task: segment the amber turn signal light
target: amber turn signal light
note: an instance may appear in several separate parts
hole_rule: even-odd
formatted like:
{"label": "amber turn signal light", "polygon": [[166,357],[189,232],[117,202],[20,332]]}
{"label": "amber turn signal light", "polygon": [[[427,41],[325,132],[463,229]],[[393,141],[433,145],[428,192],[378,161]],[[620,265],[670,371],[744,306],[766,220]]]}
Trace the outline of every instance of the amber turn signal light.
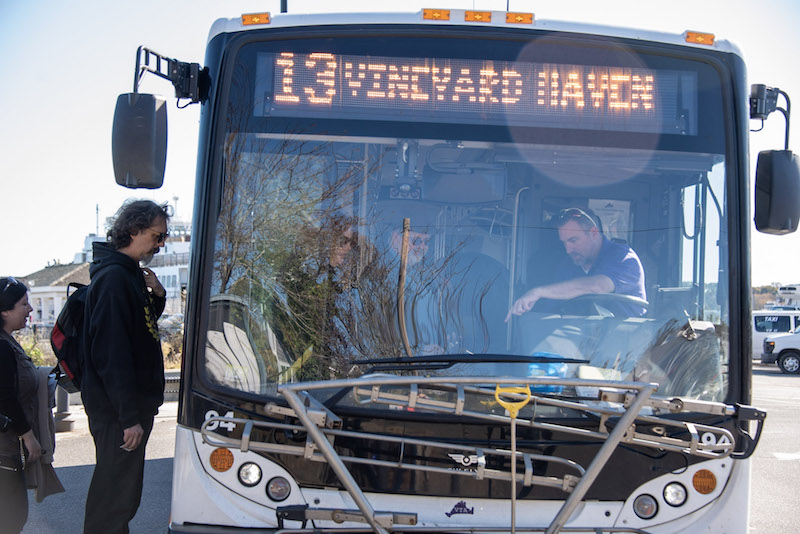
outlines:
{"label": "amber turn signal light", "polygon": [[217,448],[210,454],[209,463],[213,469],[218,472],[225,472],[231,468],[234,460],[232,452],[228,449],[224,448]]}

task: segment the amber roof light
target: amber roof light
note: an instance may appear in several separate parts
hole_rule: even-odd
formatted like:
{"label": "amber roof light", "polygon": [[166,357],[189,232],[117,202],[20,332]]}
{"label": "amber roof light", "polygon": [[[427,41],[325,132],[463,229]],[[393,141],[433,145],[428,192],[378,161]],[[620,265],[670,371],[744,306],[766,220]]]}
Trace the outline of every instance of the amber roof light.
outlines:
{"label": "amber roof light", "polygon": [[507,12],[506,15],[506,23],[525,24],[534,24],[534,13],[517,13]]}
{"label": "amber roof light", "polygon": [[685,34],[685,40],[689,43],[709,45],[709,46],[714,44],[715,36],[714,34],[701,32],[687,31]]}
{"label": "amber roof light", "polygon": [[423,9],[423,20],[450,20],[450,10],[440,9]]}
{"label": "amber roof light", "polygon": [[242,14],[242,25],[251,25],[270,24],[270,13],[266,12],[267,13]]}
{"label": "amber roof light", "polygon": [[491,22],[492,13],[488,11],[465,11],[465,21],[470,22]]}

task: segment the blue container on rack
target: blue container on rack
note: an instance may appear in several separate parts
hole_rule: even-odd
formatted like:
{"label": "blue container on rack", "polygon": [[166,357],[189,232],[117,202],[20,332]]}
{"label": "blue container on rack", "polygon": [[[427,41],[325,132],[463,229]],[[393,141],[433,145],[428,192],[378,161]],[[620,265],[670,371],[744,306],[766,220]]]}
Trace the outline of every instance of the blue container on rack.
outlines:
{"label": "blue container on rack", "polygon": [[[568,364],[561,362],[556,363],[530,363],[528,366],[528,377],[554,377],[565,378],[568,370]],[[534,392],[545,393],[554,393],[559,394],[563,391],[563,386],[555,385],[543,385],[539,386],[532,386],[531,390]],[[555,358],[561,358],[561,356],[556,354],[543,352],[534,352],[532,356]]]}

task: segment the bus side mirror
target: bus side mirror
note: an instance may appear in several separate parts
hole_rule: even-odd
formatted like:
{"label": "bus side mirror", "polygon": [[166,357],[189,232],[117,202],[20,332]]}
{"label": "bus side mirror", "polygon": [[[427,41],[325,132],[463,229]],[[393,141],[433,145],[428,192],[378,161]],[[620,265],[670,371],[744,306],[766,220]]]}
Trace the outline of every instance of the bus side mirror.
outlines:
{"label": "bus side mirror", "polygon": [[162,186],[165,171],[167,140],[167,121],[166,102],[152,94],[127,93],[118,97],[115,112],[112,133],[112,157],[116,182],[123,187],[156,189]]}
{"label": "bus side mirror", "polygon": [[800,159],[789,150],[768,150],[759,153],[756,169],[755,192],[755,225],[757,230],[763,233],[782,235],[796,231],[800,217]]}

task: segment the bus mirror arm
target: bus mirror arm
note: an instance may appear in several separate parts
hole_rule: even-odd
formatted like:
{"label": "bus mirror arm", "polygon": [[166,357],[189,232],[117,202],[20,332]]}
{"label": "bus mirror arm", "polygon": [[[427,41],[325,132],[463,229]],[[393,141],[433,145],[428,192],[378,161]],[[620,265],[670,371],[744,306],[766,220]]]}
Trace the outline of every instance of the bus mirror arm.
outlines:
{"label": "bus mirror arm", "polygon": [[[742,451],[736,451],[731,453],[731,457],[735,459],[745,459],[750,457],[754,452],[760,439],[765,419],[767,415],[766,411],[750,406],[736,403],[736,418],[739,424],[736,425],[736,430],[741,438],[740,442],[744,446]],[[756,426],[755,433],[752,435],[743,429],[742,422],[756,421]]]}
{"label": "bus mirror arm", "polygon": [[201,69],[200,64],[184,62],[164,56],[140,45],[136,53],[134,84],[133,93],[138,93],[141,81],[144,76],[148,72],[171,82],[175,89],[175,97],[179,99],[189,98],[191,104],[207,100],[210,81],[207,67]]}
{"label": "bus mirror arm", "polygon": [[201,68],[199,64],[182,62],[162,55],[140,46],[136,53],[133,92],[120,95],[117,100],[112,131],[112,156],[116,182],[123,187],[157,189],[163,185],[167,146],[167,124],[166,101],[152,94],[139,93],[139,87],[143,76],[148,72],[171,82],[175,89],[175,96],[179,99],[188,99],[190,104],[207,100],[210,84],[208,68]]}
{"label": "bus mirror arm", "polygon": [[[763,84],[753,84],[751,87],[750,104],[750,118],[764,120],[774,111],[780,111],[784,116],[786,120],[785,141],[785,150],[789,150],[790,113],[791,105],[789,97],[787,93],[777,88],[768,87]],[[786,102],[786,109],[777,106],[779,94],[783,96]]]}

